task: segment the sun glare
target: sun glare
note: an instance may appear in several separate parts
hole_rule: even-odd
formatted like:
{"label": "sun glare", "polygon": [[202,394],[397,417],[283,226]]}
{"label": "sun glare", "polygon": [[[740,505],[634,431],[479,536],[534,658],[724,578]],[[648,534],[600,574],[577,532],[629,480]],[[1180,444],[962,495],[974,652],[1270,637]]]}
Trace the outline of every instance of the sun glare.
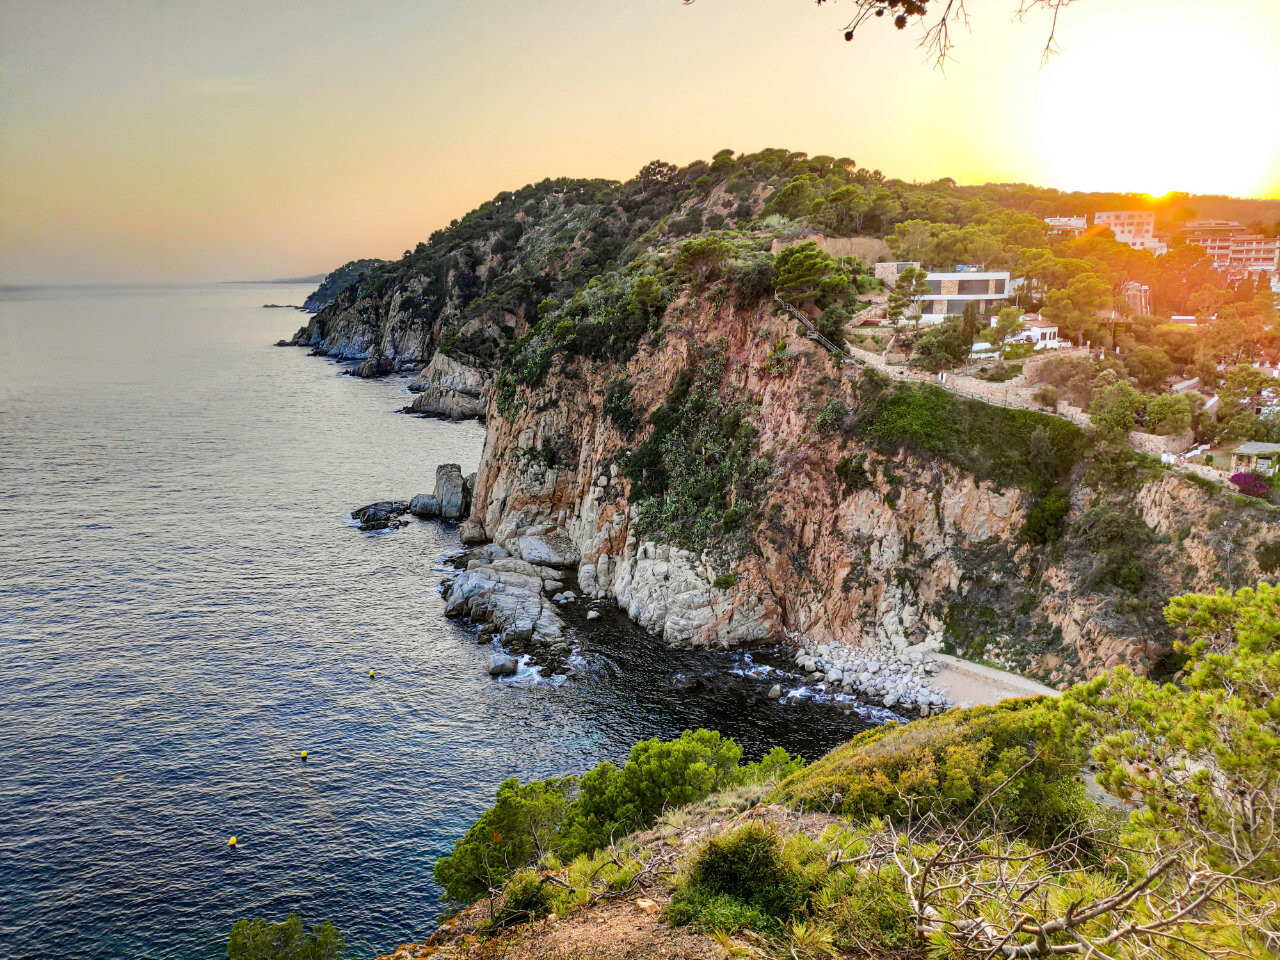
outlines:
{"label": "sun glare", "polygon": [[1042,72],[1036,96],[1035,140],[1047,182],[1068,189],[1141,191],[1157,196],[1176,191],[1249,196],[1273,190],[1280,175],[1276,165],[1280,152],[1280,65],[1262,37],[1250,32],[1249,21],[1213,21],[1190,15],[1159,24],[1146,16],[1103,34],[1071,41],[1070,56],[1058,56]]}

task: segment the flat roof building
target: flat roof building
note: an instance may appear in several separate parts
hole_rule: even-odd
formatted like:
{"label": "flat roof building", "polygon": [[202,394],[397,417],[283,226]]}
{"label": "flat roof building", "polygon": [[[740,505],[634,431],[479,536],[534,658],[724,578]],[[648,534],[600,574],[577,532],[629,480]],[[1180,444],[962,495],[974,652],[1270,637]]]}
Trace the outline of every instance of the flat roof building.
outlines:
{"label": "flat roof building", "polygon": [[1111,229],[1118,242],[1124,243],[1137,250],[1148,250],[1158,256],[1167,252],[1167,245],[1155,237],[1155,213],[1151,211],[1110,211],[1096,213],[1094,217],[1095,226]]}
{"label": "flat roof building", "polygon": [[1250,275],[1265,274],[1273,278],[1280,270],[1280,239],[1249,233],[1243,225],[1233,221],[1219,220],[1191,220],[1184,225],[1183,232],[1187,242],[1201,247],[1213,259],[1215,268],[1227,275],[1229,279],[1238,280]]}
{"label": "flat roof building", "polygon": [[954,272],[928,272],[927,277],[930,293],[920,298],[916,308],[922,315],[921,323],[938,323],[950,315],[961,315],[969,303],[975,303],[981,316],[989,316],[1007,303],[1009,295],[1010,275],[1009,271],[981,271],[975,268],[958,267]]}

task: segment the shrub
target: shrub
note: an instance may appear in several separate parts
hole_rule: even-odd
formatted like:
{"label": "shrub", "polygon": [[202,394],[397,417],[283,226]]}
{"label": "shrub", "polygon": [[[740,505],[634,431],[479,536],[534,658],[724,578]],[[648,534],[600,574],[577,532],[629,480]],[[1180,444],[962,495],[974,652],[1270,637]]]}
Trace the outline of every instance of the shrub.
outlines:
{"label": "shrub", "polygon": [[849,311],[838,305],[831,305],[824,309],[817,322],[816,327],[819,333],[837,346],[844,346],[846,340],[844,330],[850,316]]}
{"label": "shrub", "polygon": [[1190,428],[1192,415],[1190,402],[1184,394],[1163,394],[1148,399],[1144,416],[1144,424],[1150,432],[1167,436],[1176,435],[1182,433]]}
{"label": "shrub", "polygon": [[915,918],[900,872],[890,867],[880,867],[861,872],[855,868],[845,867],[832,875],[813,899],[815,914],[833,924],[836,932],[836,944],[847,952],[862,947],[876,957],[885,951],[905,950],[915,941]]}
{"label": "shrub", "polygon": [[[625,473],[632,482],[632,500],[640,506],[637,532],[656,533],[665,541],[687,549],[701,550],[715,543],[730,553],[746,547],[740,536],[730,539],[731,528],[742,528],[742,520],[754,510],[752,498],[768,472],[767,461],[752,457],[756,432],[751,420],[754,410],[744,401],[730,405],[721,398],[718,387],[726,364],[723,352],[717,349],[696,372],[689,368],[678,378],[667,400],[648,418],[655,428],[625,461]],[[733,524],[727,524],[731,509],[735,512]]]}
{"label": "shrub", "polygon": [[631,399],[632,391],[632,384],[623,377],[615,377],[608,382],[602,408],[604,413],[622,434],[631,435],[639,425],[639,417],[636,413]]}
{"label": "shrub", "polygon": [[344,937],[331,923],[325,922],[314,926],[306,932],[299,915],[291,913],[283,922],[272,924],[261,918],[243,919],[236,922],[231,931],[227,947],[227,960],[339,960],[347,955]]}
{"label": "shrub", "polygon": [[739,297],[745,302],[756,302],[770,297],[774,294],[776,277],[772,256],[757,257],[737,265],[730,271],[730,280]]}
{"label": "shrub", "polygon": [[536,781],[522,786],[516,778],[510,778],[498,787],[495,805],[487,810],[455,845],[450,854],[437,860],[433,869],[434,875],[452,901],[469,901],[480,897],[507,880],[515,870],[534,862],[541,851],[557,846],[564,821],[570,809],[570,794],[576,786],[573,778]]}
{"label": "shrub", "polygon": [[1038,490],[1046,481],[1045,471],[1032,463],[1029,454],[1033,435],[1042,428],[1047,435],[1052,455],[1048,480],[1064,480],[1087,448],[1086,436],[1077,426],[1061,419],[1033,411],[1007,409],[956,396],[934,385],[890,385],[879,377],[865,374],[859,385],[860,418],[856,431],[886,453],[904,447],[940,456],[981,479],[990,480],[999,486],[1016,485]]}
{"label": "shrub", "polygon": [[1151,541],[1151,531],[1140,518],[1133,514],[1119,511],[1108,504],[1101,504],[1088,511],[1080,520],[1078,531],[1083,544],[1096,559],[1093,582],[1107,582],[1131,593],[1137,593],[1145,580],[1145,569],[1140,550]]}
{"label": "shrub", "polygon": [[686,731],[673,741],[648,740],[635,744],[621,769],[606,761],[582,776],[538,781],[523,785],[513,778],[500,785],[495,805],[483,813],[448,855],[437,860],[433,873],[451,900],[464,901],[478,899],[545,855],[570,858],[592,853],[638,829],[648,828],[665,809],[686,805],[740,783],[756,783],[794,773],[804,762],[777,747],[758,763],[739,767],[741,747],[712,730]]}
{"label": "shrub", "polygon": [[663,915],[668,922],[675,926],[695,925],[709,934],[721,931],[731,934],[743,929],[768,930],[775,926],[772,920],[760,910],[729,896],[712,894],[701,888],[686,886],[677,889]]}
{"label": "shrub", "polygon": [[784,922],[804,907],[808,894],[808,880],[800,866],[787,854],[779,837],[772,827],[759,822],[750,822],[730,832],[710,839],[693,858],[687,882],[688,887],[708,895],[729,897],[761,913],[773,921]]}
{"label": "shrub", "polygon": [[689,804],[736,782],[742,747],[712,730],[685,731],[677,740],[664,742],[655,738],[634,744],[626,764],[620,770],[606,762],[582,777],[578,799],[568,819],[566,856],[587,853],[635,830],[648,827],[665,808]]}
{"label": "shrub", "polygon": [[552,911],[553,895],[540,874],[532,870],[523,870],[518,872],[508,881],[503,890],[501,908],[506,920],[518,917],[529,919],[546,915]]}
{"label": "shrub", "polygon": [[823,408],[814,421],[814,428],[820,432],[828,434],[833,433],[839,428],[848,414],[848,409],[840,399],[831,399]]}
{"label": "shrub", "polygon": [[1037,390],[1033,396],[1037,403],[1051,410],[1056,410],[1060,397],[1059,392],[1056,388],[1046,385]]}
{"label": "shrub", "polygon": [[1270,574],[1280,568],[1280,540],[1260,542],[1256,548],[1255,555],[1259,568],[1263,573]]}
{"label": "shrub", "polygon": [[719,575],[714,579],[713,584],[715,588],[724,590],[733,587],[736,583],[736,577],[731,573],[724,573]]}
{"label": "shrub", "polygon": [[1036,701],[1016,700],[954,711],[903,725],[889,724],[867,731],[780,783],[776,794],[782,801],[812,809],[838,808],[851,817],[902,816],[908,811],[908,798],[914,798],[918,809],[953,818],[963,817],[983,796],[1011,776],[1000,815],[1037,836],[1050,836],[1079,818],[1083,792],[1075,778],[1078,768],[1071,753],[1050,747],[1043,741],[1044,717]]}
{"label": "shrub", "polygon": [[1036,502],[1029,512],[1019,535],[1023,541],[1034,544],[1042,545],[1058,540],[1065,531],[1065,520],[1070,508],[1070,499],[1067,489],[1054,486]]}
{"label": "shrub", "polygon": [[675,270],[683,277],[700,285],[705,284],[718,275],[722,265],[732,252],[732,248],[723,239],[713,236],[707,236],[687,241],[681,245],[680,250],[675,262]]}
{"label": "shrub", "polygon": [[865,467],[865,456],[859,456],[856,460],[847,456],[837,462],[834,469],[837,477],[843,484],[846,496],[858,490],[865,489],[871,485],[872,481]]}
{"label": "shrub", "polygon": [[921,334],[916,343],[911,363],[932,372],[951,369],[969,357],[973,342],[973,333],[959,317],[950,317]]}
{"label": "shrub", "polygon": [[1242,494],[1260,499],[1268,499],[1269,493],[1265,479],[1256,473],[1238,472],[1229,477],[1230,482],[1237,487]]}

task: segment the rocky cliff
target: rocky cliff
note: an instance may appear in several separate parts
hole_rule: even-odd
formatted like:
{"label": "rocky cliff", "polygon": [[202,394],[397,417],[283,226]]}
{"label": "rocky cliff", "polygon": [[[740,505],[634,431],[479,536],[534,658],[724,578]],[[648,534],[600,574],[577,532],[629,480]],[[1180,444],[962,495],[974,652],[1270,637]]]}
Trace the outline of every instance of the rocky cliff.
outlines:
{"label": "rocky cliff", "polygon": [[310,313],[315,313],[332,303],[341,293],[377,267],[384,265],[387,262],[379,259],[363,259],[350,261],[327,274],[313,293],[308,296],[304,302],[302,309]]}
{"label": "rocky cliff", "polygon": [[[695,210],[700,227],[702,209],[727,210],[737,201],[721,186],[687,189],[708,166],[700,163],[680,172],[670,165],[653,164],[627,185],[601,180],[549,180],[498,196],[391,263],[371,262],[351,278],[352,263],[343,268],[346,285],[332,284],[331,297],[290,342],[341,361],[358,361],[350,372],[363,378],[419,369],[413,412],[458,418],[481,416],[488,398],[489,384],[511,343],[527,332],[545,304],[556,304],[603,271],[624,263],[647,245],[648,232],[688,232],[683,220],[664,222],[670,213]],[[758,202],[740,213],[745,218],[758,211]],[[319,290],[308,303],[323,303]]]}
{"label": "rocky cliff", "polygon": [[[561,538],[587,595],[611,597],[638,622],[673,644],[732,646],[802,636],[811,643],[839,642],[899,649],[928,641],[1059,683],[1123,662],[1141,673],[1160,668],[1172,646],[1159,614],[1164,598],[1180,592],[1244,583],[1261,576],[1258,557],[1276,531],[1269,512],[1147,466],[1148,476],[1118,483],[1100,478],[1100,467],[1087,458],[1065,466],[1069,505],[1062,535],[1040,546],[1027,542],[1023,526],[1041,498],[1024,485],[990,480],[971,464],[1009,453],[957,447],[959,464],[881,429],[894,390],[800,337],[769,301],[715,300],[686,290],[625,366],[604,364],[570,354],[558,354],[541,384],[517,389],[501,414],[494,402],[467,537],[491,539],[519,557],[529,530]],[[647,482],[636,464],[677,396],[706,388],[717,404],[701,413],[713,419],[735,410],[752,424],[749,455],[734,462],[739,476],[765,466],[751,491],[727,481],[721,516],[706,539],[690,541],[678,523],[660,521],[686,492],[673,481],[656,498],[637,491]],[[1051,423],[1051,418],[965,401],[964,416],[995,424],[996,444],[1006,415],[1011,468],[1017,467],[1018,432]],[[673,435],[661,444],[667,473],[703,469],[680,460],[699,451],[680,448]]]}

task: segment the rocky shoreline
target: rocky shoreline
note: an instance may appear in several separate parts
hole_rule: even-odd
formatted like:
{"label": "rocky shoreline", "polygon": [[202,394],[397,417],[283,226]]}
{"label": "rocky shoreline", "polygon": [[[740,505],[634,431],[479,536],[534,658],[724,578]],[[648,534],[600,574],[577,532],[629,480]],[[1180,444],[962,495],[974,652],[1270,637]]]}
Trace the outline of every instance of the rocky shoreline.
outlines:
{"label": "rocky shoreline", "polygon": [[[459,535],[467,549],[447,560],[458,571],[444,578],[440,586],[447,617],[464,617],[479,626],[477,641],[495,644],[487,672],[496,677],[512,677],[527,661],[552,674],[562,673],[576,648],[560,611],[568,605],[584,602],[594,606],[611,601],[643,627],[645,619],[626,590],[615,594],[598,583],[599,564],[583,563],[578,547],[562,528],[550,523],[509,527],[497,542],[489,542],[483,527],[470,517],[476,474],[465,476],[457,463],[438,466],[434,492],[403,500],[378,501],[351,512],[361,531],[396,530],[408,524],[404,516],[460,522]],[[968,703],[958,703],[933,681],[945,666],[937,657],[943,647],[941,632],[929,632],[922,641],[910,643],[902,631],[881,627],[874,643],[856,646],[833,641],[812,644],[800,635],[785,632],[782,639],[796,672],[769,670],[779,678],[768,690],[768,698],[783,701],[810,693],[849,705],[850,700],[904,717],[933,715]],[[599,619],[601,612],[590,608],[585,619]]]}
{"label": "rocky shoreline", "polygon": [[[940,638],[931,637],[915,645],[882,643],[854,648],[838,643],[799,646],[794,655],[794,663],[821,692],[855,695],[873,705],[878,704],[904,715],[915,714],[924,717],[943,712],[957,705],[948,695],[931,684],[929,679],[943,667],[933,656],[943,647]],[[770,698],[778,698],[784,695],[779,684],[770,689]]]}

